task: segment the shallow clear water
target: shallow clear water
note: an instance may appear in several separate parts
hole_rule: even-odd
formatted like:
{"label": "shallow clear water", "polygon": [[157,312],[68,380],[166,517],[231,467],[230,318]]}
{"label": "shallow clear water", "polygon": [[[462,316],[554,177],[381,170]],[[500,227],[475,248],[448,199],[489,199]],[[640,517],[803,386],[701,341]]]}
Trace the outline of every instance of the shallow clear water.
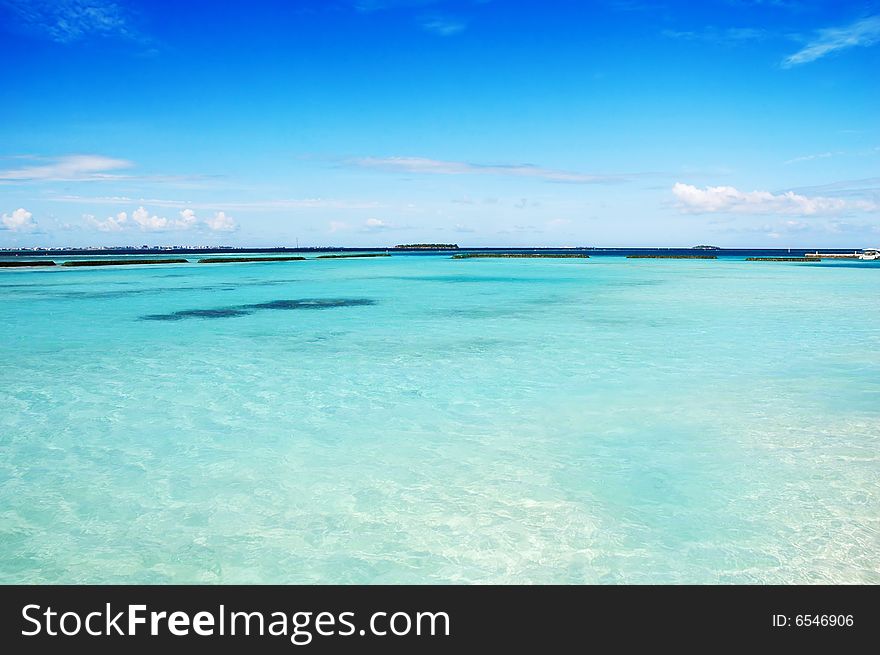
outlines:
{"label": "shallow clear water", "polygon": [[880,265],[813,264],[599,258],[584,260],[453,260],[442,256],[397,257],[277,263],[0,271],[0,582],[434,583],[880,582],[880,321],[876,320]]}

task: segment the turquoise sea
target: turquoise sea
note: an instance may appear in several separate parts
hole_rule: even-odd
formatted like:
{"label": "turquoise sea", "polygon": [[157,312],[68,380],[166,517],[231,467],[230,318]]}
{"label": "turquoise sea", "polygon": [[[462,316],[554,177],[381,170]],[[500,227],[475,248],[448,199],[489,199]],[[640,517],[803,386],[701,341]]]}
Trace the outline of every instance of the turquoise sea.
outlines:
{"label": "turquoise sea", "polygon": [[0,270],[0,583],[880,583],[880,264],[866,262],[764,263],[725,257],[715,260],[544,259],[452,260],[444,255],[271,263]]}

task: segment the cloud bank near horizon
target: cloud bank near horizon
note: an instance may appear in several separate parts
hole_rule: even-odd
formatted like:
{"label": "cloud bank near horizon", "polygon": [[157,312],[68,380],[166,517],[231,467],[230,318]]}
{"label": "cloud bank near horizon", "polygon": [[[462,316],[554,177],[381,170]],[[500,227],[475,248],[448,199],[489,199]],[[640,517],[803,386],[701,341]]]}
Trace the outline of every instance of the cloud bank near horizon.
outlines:
{"label": "cloud bank near horizon", "polygon": [[696,214],[721,213],[763,215],[770,214],[797,216],[810,216],[815,215],[836,216],[856,212],[869,212],[878,210],[877,203],[866,200],[854,200],[832,197],[802,195],[791,191],[775,194],[769,191],[742,191],[732,186],[711,186],[702,188],[679,182],[672,186],[672,192],[678,202],[678,208],[683,212]]}

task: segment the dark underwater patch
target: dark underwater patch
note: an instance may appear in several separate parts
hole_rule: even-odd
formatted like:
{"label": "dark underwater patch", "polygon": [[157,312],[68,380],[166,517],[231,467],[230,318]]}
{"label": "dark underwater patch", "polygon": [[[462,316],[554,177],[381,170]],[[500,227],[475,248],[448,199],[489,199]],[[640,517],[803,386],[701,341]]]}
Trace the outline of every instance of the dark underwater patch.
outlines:
{"label": "dark underwater patch", "polygon": [[612,287],[633,287],[654,286],[666,284],[668,283],[664,280],[638,280],[634,281],[616,280],[610,280],[601,282],[601,286]]}
{"label": "dark underwater patch", "polygon": [[251,312],[238,308],[222,308],[218,309],[205,309],[183,310],[166,314],[158,314],[141,316],[141,320],[168,321],[175,321],[190,318],[196,318],[211,319],[235,317],[249,315]]}
{"label": "dark underwater patch", "polygon": [[254,278],[253,278],[242,281],[238,281],[234,282],[235,286],[266,286],[286,284],[301,281],[297,278],[289,279],[271,279],[265,280]]}
{"label": "dark underwater patch", "polygon": [[64,282],[60,283],[42,282],[35,283],[31,282],[27,283],[0,284],[0,289],[28,288],[40,290],[39,289],[47,287],[52,287],[69,286],[69,283]]}
{"label": "dark underwater patch", "polygon": [[251,309],[284,310],[307,309],[326,309],[342,307],[371,305],[376,303],[373,299],[359,298],[351,299],[308,299],[286,300],[278,300],[262,303],[248,305],[244,306]]}
{"label": "dark underwater patch", "polygon": [[198,285],[200,286],[178,287],[166,287],[138,288],[117,290],[101,291],[69,291],[55,295],[54,298],[64,299],[68,299],[72,297],[92,299],[110,299],[126,297],[132,295],[152,294],[159,295],[174,293],[200,291],[231,291],[236,290],[236,287],[232,287],[220,285]]}
{"label": "dark underwater patch", "polygon": [[435,282],[456,284],[461,283],[528,283],[565,282],[580,281],[580,278],[573,278],[528,276],[508,276],[470,275],[457,274],[453,275],[424,275],[402,276],[370,276],[369,280],[389,280],[419,282]]}
{"label": "dark underwater patch", "polygon": [[476,307],[472,308],[456,308],[437,311],[438,315],[460,319],[478,319],[511,318],[520,317],[528,311],[513,307]]}
{"label": "dark underwater patch", "polygon": [[71,292],[57,297],[66,298],[75,297],[93,299],[109,299],[125,297],[132,295],[146,294],[151,293],[157,293],[161,291],[151,289],[129,289],[125,290],[120,290],[97,292]]}
{"label": "dark underwater patch", "polygon": [[141,315],[140,320],[163,321],[175,321],[190,318],[203,318],[207,319],[235,317],[249,315],[254,311],[263,310],[328,309],[344,307],[372,305],[377,301],[367,298],[340,298],[335,299],[308,299],[278,300],[261,303],[235,306],[223,308],[182,310],[166,314]]}

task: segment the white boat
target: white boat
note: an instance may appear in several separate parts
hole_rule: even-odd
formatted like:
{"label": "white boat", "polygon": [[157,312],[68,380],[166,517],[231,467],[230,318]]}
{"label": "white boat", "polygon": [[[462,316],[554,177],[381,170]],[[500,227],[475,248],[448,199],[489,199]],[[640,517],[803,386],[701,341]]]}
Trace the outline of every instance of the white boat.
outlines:
{"label": "white boat", "polygon": [[864,248],[859,258],[861,260],[876,260],[880,259],[880,248]]}

